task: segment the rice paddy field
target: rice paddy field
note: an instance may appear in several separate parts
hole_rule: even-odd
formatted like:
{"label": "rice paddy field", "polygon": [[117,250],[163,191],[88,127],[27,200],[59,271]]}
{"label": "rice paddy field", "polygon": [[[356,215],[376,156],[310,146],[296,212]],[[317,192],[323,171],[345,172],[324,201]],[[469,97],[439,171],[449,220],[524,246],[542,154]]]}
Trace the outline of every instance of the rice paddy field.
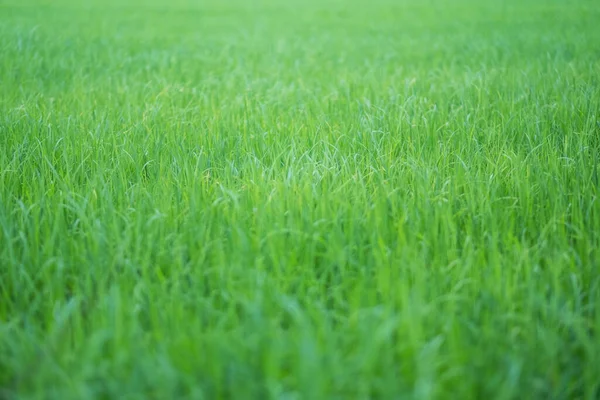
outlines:
{"label": "rice paddy field", "polygon": [[0,399],[600,399],[600,204],[598,198],[600,151],[600,4],[595,0],[423,0],[99,1],[0,0]]}

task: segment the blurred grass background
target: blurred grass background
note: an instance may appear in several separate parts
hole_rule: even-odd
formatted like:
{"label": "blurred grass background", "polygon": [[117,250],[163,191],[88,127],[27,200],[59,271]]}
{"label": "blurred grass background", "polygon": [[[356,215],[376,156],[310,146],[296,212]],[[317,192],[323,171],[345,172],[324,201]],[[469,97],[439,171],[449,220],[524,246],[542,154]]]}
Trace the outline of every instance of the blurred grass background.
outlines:
{"label": "blurred grass background", "polygon": [[598,252],[600,220],[597,196],[600,141],[600,7],[593,1],[333,1],[132,1],[1,1],[0,6],[0,398],[389,398],[426,399],[449,398],[598,398],[600,373]]}

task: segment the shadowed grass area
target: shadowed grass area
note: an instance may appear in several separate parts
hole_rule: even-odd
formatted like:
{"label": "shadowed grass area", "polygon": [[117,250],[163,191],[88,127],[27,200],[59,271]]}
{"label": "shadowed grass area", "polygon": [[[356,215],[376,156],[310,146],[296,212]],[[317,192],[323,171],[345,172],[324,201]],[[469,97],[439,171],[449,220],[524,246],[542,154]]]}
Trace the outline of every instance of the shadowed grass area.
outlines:
{"label": "shadowed grass area", "polygon": [[510,0],[505,2],[447,1],[202,1],[29,1],[0,1],[0,398],[85,398],[404,399],[596,399],[600,394],[600,311],[598,166],[600,155],[600,7],[593,1]]}

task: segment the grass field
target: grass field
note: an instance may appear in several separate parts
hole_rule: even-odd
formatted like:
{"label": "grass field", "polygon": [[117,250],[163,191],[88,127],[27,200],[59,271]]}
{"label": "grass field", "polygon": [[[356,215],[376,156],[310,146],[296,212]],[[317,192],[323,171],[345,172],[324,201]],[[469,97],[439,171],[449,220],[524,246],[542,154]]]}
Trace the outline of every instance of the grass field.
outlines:
{"label": "grass field", "polygon": [[595,0],[418,0],[110,1],[0,0],[0,399],[476,399],[599,399],[600,393],[600,205],[598,195],[600,152],[600,4]]}

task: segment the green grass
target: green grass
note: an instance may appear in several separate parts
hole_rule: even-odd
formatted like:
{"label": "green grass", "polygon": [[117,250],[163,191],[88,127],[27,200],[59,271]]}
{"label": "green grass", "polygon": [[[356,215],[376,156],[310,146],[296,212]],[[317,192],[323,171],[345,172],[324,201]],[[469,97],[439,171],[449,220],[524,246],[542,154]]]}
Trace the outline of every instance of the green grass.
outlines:
{"label": "green grass", "polygon": [[278,1],[82,1],[0,0],[0,399],[177,399],[596,399],[600,397],[600,205],[598,194],[600,151],[600,5],[594,0]]}

